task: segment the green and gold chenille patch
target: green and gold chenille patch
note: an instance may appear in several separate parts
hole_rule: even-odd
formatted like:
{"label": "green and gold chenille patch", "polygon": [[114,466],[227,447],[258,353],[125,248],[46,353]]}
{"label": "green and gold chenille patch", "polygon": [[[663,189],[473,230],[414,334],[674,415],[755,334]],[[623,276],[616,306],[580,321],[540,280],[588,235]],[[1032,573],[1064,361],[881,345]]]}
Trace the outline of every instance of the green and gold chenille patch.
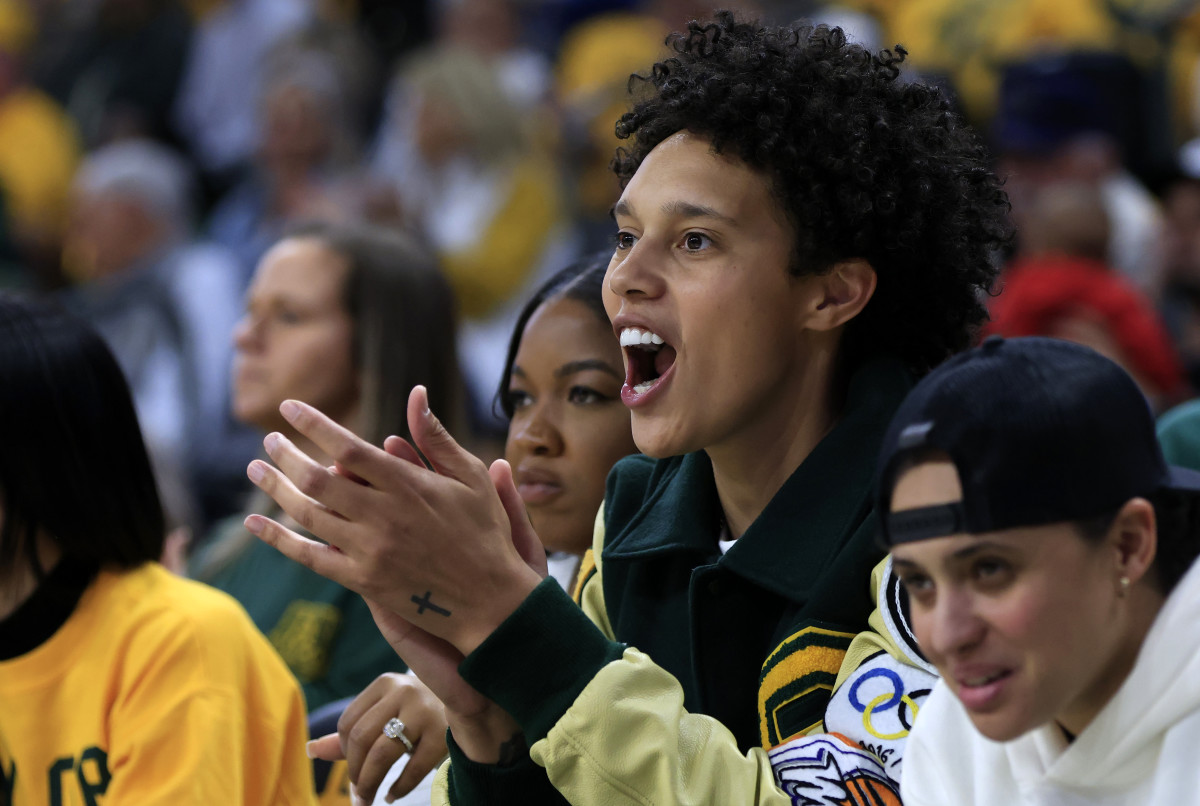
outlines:
{"label": "green and gold chenille patch", "polygon": [[290,603],[269,635],[269,640],[302,684],[325,677],[330,660],[331,646],[343,616],[336,606],[326,603],[296,600]]}
{"label": "green and gold chenille patch", "polygon": [[762,747],[769,749],[797,735],[807,733],[820,725],[843,659],[855,634],[809,625],[784,640],[771,654],[762,667],[759,684],[759,709]]}

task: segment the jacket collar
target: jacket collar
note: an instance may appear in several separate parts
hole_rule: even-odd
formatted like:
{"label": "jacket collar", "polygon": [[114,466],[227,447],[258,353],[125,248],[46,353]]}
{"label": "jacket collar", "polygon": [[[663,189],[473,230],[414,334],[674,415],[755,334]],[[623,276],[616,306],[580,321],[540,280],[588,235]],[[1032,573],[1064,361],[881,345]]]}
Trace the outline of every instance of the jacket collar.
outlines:
{"label": "jacket collar", "polygon": [[[808,589],[825,567],[825,561],[869,515],[874,470],[882,438],[898,405],[912,385],[912,376],[894,358],[875,358],[852,375],[841,420],[787,480],[762,513],[720,561],[723,566],[787,598],[803,602]],[[633,557],[683,551],[714,557],[721,514],[710,461],[703,451],[658,462],[650,482],[651,493],[635,517],[609,539],[604,559]]]}

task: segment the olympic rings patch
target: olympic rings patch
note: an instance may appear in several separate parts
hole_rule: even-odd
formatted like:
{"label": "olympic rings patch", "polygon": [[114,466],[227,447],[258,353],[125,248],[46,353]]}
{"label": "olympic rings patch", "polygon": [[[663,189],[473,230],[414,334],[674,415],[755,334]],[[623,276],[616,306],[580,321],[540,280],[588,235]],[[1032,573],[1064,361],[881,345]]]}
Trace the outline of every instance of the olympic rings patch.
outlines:
{"label": "olympic rings patch", "polygon": [[[885,741],[899,740],[906,737],[919,710],[916,699],[929,693],[930,689],[923,689],[909,693],[905,691],[905,685],[901,675],[889,668],[877,666],[857,676],[849,687],[848,696],[849,704],[862,715],[862,726],[869,736]],[[873,696],[864,704],[859,694],[865,683],[881,678],[889,683],[888,690]],[[890,728],[880,725],[876,722],[891,722]],[[895,714],[894,721],[888,715],[894,710]]]}

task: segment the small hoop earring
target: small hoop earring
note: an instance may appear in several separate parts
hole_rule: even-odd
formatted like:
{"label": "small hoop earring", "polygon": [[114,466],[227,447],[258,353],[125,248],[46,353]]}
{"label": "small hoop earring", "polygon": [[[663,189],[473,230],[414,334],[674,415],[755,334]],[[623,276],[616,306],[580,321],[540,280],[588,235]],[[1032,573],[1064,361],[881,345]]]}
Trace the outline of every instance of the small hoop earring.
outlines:
{"label": "small hoop earring", "polygon": [[1121,576],[1119,579],[1119,586],[1118,595],[1123,598],[1127,595],[1131,582],[1127,576]]}

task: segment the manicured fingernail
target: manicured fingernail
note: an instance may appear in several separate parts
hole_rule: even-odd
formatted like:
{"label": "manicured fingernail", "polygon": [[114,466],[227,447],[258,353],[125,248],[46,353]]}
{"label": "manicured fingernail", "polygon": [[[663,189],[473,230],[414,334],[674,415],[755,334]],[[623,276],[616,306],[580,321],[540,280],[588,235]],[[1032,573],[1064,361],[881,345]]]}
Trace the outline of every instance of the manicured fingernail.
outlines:
{"label": "manicured fingernail", "polygon": [[273,452],[279,443],[281,438],[279,434],[273,431],[264,438],[264,446],[268,452]]}
{"label": "manicured fingernail", "polygon": [[263,528],[263,522],[261,517],[257,515],[250,515],[245,518],[244,523],[245,528],[253,534],[257,535],[260,534]]}
{"label": "manicured fingernail", "polygon": [[282,415],[290,422],[297,416],[300,411],[300,407],[294,400],[286,400],[281,404],[280,409]]}
{"label": "manicured fingernail", "polygon": [[316,757],[313,751],[313,747],[316,741],[308,741],[305,745],[306,753],[307,757],[311,759],[317,758]]}
{"label": "manicured fingernail", "polygon": [[251,481],[258,483],[265,477],[265,466],[260,460],[255,460],[250,463],[247,469],[247,474]]}

